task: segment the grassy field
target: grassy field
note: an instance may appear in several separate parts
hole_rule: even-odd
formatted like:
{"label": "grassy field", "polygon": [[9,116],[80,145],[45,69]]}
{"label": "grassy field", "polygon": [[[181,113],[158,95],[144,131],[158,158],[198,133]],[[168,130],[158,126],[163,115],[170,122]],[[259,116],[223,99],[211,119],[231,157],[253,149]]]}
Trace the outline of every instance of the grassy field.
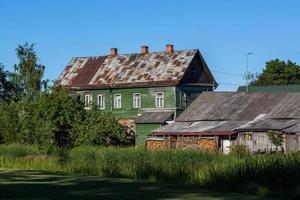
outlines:
{"label": "grassy field", "polygon": [[193,187],[165,184],[158,184],[136,181],[127,179],[107,178],[101,178],[93,176],[72,175],[56,172],[57,173],[41,171],[19,170],[10,170],[0,169],[0,199],[37,199],[42,200],[53,199],[57,200],[62,199],[112,199],[141,199],[145,200],[172,199],[194,199],[213,200],[258,199],[257,197],[248,195],[235,193],[215,192]]}
{"label": "grassy field", "polygon": [[44,171],[60,173],[79,174],[104,178],[123,178],[138,181],[145,181],[154,183],[167,184],[193,185],[195,187],[212,189],[217,188],[222,190],[252,194],[262,197],[275,197],[279,196],[292,199],[300,199],[300,152],[293,154],[253,155],[246,155],[242,156],[232,155],[226,156],[215,153],[210,153],[198,151],[178,150],[148,151],[142,148],[103,148],[87,146],[77,147],[71,150],[65,151],[56,150],[50,153],[46,153],[35,146],[28,146],[17,144],[11,144],[9,145],[0,145],[0,168]]}

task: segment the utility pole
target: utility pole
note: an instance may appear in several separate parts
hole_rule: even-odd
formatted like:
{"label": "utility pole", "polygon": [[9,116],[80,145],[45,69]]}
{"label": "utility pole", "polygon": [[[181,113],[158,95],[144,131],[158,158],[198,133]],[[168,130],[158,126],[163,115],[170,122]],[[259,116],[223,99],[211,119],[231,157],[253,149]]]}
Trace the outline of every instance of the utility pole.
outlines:
{"label": "utility pole", "polygon": [[246,78],[245,76],[246,80],[246,92],[249,92],[249,82],[248,81],[249,77],[247,76],[249,76],[248,63],[248,57],[253,54],[253,52],[249,52],[248,54],[247,52],[246,59]]}

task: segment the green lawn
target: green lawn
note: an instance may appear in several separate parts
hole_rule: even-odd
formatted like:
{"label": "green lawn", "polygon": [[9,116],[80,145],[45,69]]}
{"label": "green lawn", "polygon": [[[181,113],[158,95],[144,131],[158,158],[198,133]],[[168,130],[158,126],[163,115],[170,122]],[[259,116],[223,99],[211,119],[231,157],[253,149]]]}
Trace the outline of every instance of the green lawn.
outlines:
{"label": "green lawn", "polygon": [[52,199],[86,199],[137,199],[148,200],[165,199],[197,199],[218,200],[241,199],[259,199],[253,196],[234,193],[213,192],[193,187],[174,185],[147,183],[125,179],[107,178],[102,178],[91,176],[72,175],[61,173],[56,173],[39,171],[19,170],[12,170],[2,169],[0,172],[0,199],[37,199],[41,200]]}

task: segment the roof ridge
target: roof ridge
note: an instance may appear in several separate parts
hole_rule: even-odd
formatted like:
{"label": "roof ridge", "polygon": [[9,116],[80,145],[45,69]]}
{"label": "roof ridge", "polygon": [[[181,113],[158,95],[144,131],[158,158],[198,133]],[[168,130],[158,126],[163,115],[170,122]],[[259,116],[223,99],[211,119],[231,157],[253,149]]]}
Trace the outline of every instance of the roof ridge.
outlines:
{"label": "roof ridge", "polygon": [[[89,58],[98,57],[96,58],[101,57],[106,57],[111,55],[109,54],[105,55],[101,55],[87,56],[74,56],[71,58]],[[116,57],[119,56],[126,56],[139,55],[143,53],[126,53],[124,54],[120,54],[116,55]],[[174,50],[174,53],[179,52],[195,51],[195,52],[199,50],[200,49],[188,49],[184,50]],[[147,53],[147,54],[151,55],[149,54],[167,53],[164,51],[156,51]]]}

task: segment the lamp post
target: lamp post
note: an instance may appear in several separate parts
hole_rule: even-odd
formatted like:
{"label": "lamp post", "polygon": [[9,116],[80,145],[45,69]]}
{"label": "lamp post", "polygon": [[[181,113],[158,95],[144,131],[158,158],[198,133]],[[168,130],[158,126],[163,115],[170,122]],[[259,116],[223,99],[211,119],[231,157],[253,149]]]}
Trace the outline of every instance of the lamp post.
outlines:
{"label": "lamp post", "polygon": [[249,52],[248,54],[247,52],[246,59],[246,92],[249,92],[249,88],[248,85],[249,85],[248,81],[249,77],[247,76],[249,76],[248,65],[248,57],[253,54],[253,52]]}

